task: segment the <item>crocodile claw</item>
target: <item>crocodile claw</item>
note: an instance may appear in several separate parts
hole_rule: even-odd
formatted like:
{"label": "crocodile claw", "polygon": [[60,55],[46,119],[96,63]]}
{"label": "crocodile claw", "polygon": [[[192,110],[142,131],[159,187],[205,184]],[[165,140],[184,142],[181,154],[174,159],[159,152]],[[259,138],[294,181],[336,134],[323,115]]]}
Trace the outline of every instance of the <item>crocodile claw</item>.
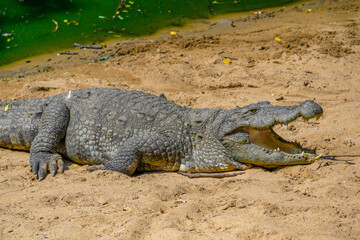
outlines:
{"label": "crocodile claw", "polygon": [[57,172],[63,173],[64,169],[64,163],[62,157],[58,154],[43,152],[38,152],[40,153],[31,154],[30,159],[30,164],[32,168],[32,173],[38,175],[38,181],[45,179],[49,169],[52,176],[55,176]]}

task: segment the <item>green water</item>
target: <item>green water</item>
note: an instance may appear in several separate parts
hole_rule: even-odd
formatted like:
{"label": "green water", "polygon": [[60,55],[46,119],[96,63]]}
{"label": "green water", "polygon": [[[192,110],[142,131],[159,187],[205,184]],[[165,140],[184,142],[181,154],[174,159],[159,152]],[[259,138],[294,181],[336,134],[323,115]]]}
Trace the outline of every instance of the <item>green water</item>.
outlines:
{"label": "green water", "polygon": [[117,37],[138,37],[152,34],[162,28],[170,26],[182,26],[192,19],[207,19],[220,14],[253,10],[288,4],[296,0],[220,0],[216,1],[200,0],[114,0],[0,0],[0,65],[2,65],[33,56],[62,49],[71,48],[75,42],[83,44],[87,43],[98,42]]}

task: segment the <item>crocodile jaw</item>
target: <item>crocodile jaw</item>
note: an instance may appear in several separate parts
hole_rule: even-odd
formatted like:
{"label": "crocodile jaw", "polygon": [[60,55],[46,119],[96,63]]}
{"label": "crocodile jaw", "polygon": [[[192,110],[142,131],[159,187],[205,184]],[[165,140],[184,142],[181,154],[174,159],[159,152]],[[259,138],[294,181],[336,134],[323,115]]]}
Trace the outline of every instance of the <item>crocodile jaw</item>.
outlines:
{"label": "crocodile jaw", "polygon": [[304,152],[315,154],[315,151],[303,148],[302,147],[299,143],[295,142],[290,142],[285,140],[276,133],[274,131],[272,128],[267,129],[263,130],[257,130],[249,128],[243,130],[248,133],[250,142],[261,148],[267,149],[268,150],[280,152],[284,152],[290,154],[300,154]]}
{"label": "crocodile jaw", "polygon": [[239,162],[270,168],[273,168],[278,166],[302,164],[309,164],[321,157],[321,155],[317,156],[313,150],[303,148],[299,143],[286,141],[274,132],[272,128],[258,130],[248,127],[244,127],[226,136],[222,139],[222,143],[232,154],[235,160]]}

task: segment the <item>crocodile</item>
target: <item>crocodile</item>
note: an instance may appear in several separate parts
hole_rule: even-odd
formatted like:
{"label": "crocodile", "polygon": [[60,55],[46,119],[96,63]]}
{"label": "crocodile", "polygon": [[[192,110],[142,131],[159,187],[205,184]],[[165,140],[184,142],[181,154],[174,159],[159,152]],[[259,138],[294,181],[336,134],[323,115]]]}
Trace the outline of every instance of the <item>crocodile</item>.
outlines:
{"label": "crocodile", "polygon": [[80,164],[97,165],[88,167],[91,171],[99,169],[117,171],[131,176],[136,171],[149,171],[158,170],[188,173],[216,173],[235,170],[244,170],[253,166],[272,168],[280,166],[300,164],[310,164],[320,157],[314,150],[303,148],[299,143],[286,141],[273,130],[274,125],[287,124],[302,116],[306,120],[320,117],[324,110],[312,100],[305,101],[299,105],[289,106],[275,106],[266,101],[230,109],[199,109],[180,106],[166,99],[164,95],[158,96],[138,91],[131,91],[109,88],[94,88],[78,90],[50,97],[10,101],[0,101],[0,138],[0,147],[30,151],[30,165],[33,174],[37,174],[39,181],[45,178],[49,171],[53,177],[64,170],[63,157]]}

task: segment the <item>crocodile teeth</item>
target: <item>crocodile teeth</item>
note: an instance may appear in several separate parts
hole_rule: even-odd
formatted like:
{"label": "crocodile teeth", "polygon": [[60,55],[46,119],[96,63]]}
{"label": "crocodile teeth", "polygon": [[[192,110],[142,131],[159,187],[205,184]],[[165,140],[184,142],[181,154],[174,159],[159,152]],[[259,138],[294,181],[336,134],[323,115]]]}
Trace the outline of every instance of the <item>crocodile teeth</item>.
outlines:
{"label": "crocodile teeth", "polygon": [[316,160],[322,157],[322,154],[319,155],[314,158]]}
{"label": "crocodile teeth", "polygon": [[303,151],[300,156],[303,157],[304,153],[304,151]]}
{"label": "crocodile teeth", "polygon": [[283,125],[285,126],[285,130],[289,129],[288,128],[288,125],[287,124]]}

